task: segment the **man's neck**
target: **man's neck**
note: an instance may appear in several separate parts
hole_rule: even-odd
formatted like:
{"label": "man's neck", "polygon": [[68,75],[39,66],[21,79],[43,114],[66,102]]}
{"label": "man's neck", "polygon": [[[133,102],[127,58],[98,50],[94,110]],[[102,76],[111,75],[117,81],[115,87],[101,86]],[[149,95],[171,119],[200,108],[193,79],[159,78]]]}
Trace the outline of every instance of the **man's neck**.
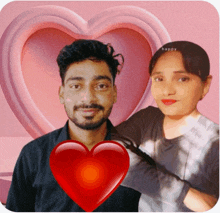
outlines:
{"label": "man's neck", "polygon": [[68,124],[69,134],[71,139],[74,140],[76,140],[82,143],[90,150],[91,150],[93,146],[100,142],[104,140],[107,133],[107,122],[103,123],[100,127],[94,130],[85,130],[78,127],[72,122],[69,119]]}

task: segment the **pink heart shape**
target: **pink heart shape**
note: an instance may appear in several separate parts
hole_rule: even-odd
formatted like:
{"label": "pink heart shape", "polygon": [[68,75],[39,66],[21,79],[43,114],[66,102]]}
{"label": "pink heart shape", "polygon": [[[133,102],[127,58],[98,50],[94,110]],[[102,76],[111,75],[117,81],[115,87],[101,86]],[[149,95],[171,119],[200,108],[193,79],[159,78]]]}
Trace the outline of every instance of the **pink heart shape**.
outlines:
{"label": "pink heart shape", "polygon": [[[118,103],[115,104],[111,117],[113,124],[117,124],[126,119],[132,114],[140,109],[153,103],[153,99],[150,94],[150,82],[148,82],[147,66],[151,55],[163,44],[171,40],[163,24],[154,16],[143,9],[132,6],[122,6],[110,8],[95,16],[87,22],[78,15],[72,11],[62,7],[51,5],[33,8],[21,14],[16,18],[12,22],[5,31],[0,42],[1,48],[1,57],[0,61],[1,69],[1,85],[6,98],[11,108],[18,119],[31,136],[35,138],[53,130],[58,126],[62,126],[66,118],[63,109],[59,104],[57,92],[50,92],[48,88],[58,88],[59,85],[58,70],[55,63],[43,58],[42,54],[48,55],[46,49],[51,48],[49,53],[52,54],[51,58],[55,58],[59,50],[74,39],[83,38],[97,39],[106,42],[111,41],[117,52],[122,52],[125,56],[125,65],[123,71],[116,80],[116,84],[118,88]],[[48,35],[53,36],[51,40],[52,47],[47,45],[44,51],[43,42],[50,41],[50,38],[44,39]],[[49,94],[55,94],[54,97],[44,96],[45,89]],[[47,69],[54,71],[58,74],[55,75]],[[119,33],[126,38],[124,42]],[[38,74],[45,78],[38,79]],[[54,79],[49,81],[48,75]],[[34,85],[38,86],[37,91]],[[43,86],[48,84],[47,88]],[[32,42],[37,40],[37,43]]]}

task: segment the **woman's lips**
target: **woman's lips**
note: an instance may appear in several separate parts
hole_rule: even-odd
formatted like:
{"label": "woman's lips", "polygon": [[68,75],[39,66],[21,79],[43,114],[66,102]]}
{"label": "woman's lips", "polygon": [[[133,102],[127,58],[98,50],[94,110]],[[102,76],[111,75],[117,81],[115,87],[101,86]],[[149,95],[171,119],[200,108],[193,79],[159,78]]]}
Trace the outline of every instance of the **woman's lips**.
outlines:
{"label": "woman's lips", "polygon": [[166,105],[171,105],[177,101],[173,99],[162,99],[162,102]]}

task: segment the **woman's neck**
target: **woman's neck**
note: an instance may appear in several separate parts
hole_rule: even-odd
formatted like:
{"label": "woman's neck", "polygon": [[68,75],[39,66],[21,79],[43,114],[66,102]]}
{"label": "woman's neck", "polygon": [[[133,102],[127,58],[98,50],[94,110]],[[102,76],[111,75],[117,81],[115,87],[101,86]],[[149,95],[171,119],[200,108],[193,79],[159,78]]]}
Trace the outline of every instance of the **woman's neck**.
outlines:
{"label": "woman's neck", "polygon": [[181,116],[169,116],[165,115],[163,123],[163,129],[164,137],[168,139],[172,139],[184,134],[185,133],[191,129],[194,126],[201,114],[199,113],[197,109],[196,108],[193,112],[187,115]]}

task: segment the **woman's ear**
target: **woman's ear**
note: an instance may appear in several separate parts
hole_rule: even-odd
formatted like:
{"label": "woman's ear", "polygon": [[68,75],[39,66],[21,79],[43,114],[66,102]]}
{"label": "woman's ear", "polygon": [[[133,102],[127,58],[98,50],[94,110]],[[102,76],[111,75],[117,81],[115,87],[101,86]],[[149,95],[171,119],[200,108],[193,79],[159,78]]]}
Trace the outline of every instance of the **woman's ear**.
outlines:
{"label": "woman's ear", "polygon": [[59,89],[59,99],[61,104],[64,104],[64,90],[63,86],[60,86]]}
{"label": "woman's ear", "polygon": [[212,78],[212,77],[210,74],[205,81],[204,84],[203,93],[201,99],[203,99],[208,92],[211,84]]}

